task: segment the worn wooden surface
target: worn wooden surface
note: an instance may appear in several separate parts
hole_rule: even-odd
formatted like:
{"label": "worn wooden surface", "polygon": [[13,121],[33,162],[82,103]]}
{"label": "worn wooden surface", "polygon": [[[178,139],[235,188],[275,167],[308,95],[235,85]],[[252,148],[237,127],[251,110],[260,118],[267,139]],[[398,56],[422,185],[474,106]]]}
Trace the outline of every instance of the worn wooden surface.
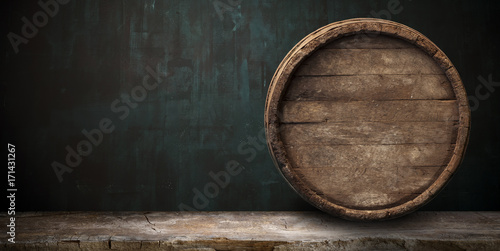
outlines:
{"label": "worn wooden surface", "polygon": [[360,121],[414,121],[429,121],[456,121],[458,118],[458,112],[455,108],[457,103],[453,100],[412,100],[411,102],[398,100],[373,100],[371,101],[355,101],[343,102],[321,101],[302,101],[298,102],[288,101],[283,101],[282,123],[320,122],[324,122],[328,121],[333,122]]}
{"label": "worn wooden surface", "polygon": [[373,74],[377,75],[382,74],[409,74],[413,75],[426,74],[442,74],[442,71],[435,64],[431,58],[423,52],[417,48],[399,49],[376,49],[378,48],[362,49],[357,48],[355,49],[322,49],[315,53],[306,61],[301,66],[296,72],[296,76],[312,75],[362,75]]}
{"label": "worn wooden surface", "polygon": [[[283,159],[276,162],[289,182],[306,199],[315,197],[313,204],[326,211],[345,217],[359,219],[391,218],[413,210],[416,206],[392,210],[414,200],[422,194],[426,197],[421,203],[426,201],[447,182],[457,166],[466,143],[469,118],[469,113],[460,78],[447,58],[426,38],[414,31],[394,23],[370,19],[356,19],[338,23],[340,31],[347,34],[331,39],[332,28],[325,27],[309,35],[292,50],[279,67],[270,86],[267,107],[268,121],[268,138],[272,153]],[[398,30],[391,33],[373,32],[369,29]],[[387,211],[377,216],[366,216],[374,210]],[[345,210],[356,210],[352,215],[345,214]],[[401,31],[406,29],[407,35],[400,36]],[[318,38],[323,32],[326,38]]]}
{"label": "worn wooden surface", "polygon": [[283,100],[351,100],[349,101],[358,100],[380,99],[387,100],[412,99],[440,99],[445,100],[454,98],[453,91],[445,76],[441,74],[433,75],[413,75],[409,74],[387,75],[376,74],[359,76],[357,75],[332,76],[310,76],[298,77],[293,80],[294,84],[290,86]]}
{"label": "worn wooden surface", "polygon": [[366,223],[345,221],[319,212],[92,212],[46,212],[42,213],[28,212],[18,214],[16,219],[16,244],[8,244],[5,238],[0,239],[0,249],[5,250],[156,250],[497,250],[500,246],[500,212],[420,212],[392,221]]}
{"label": "worn wooden surface", "polygon": [[417,144],[428,143],[449,144],[456,139],[456,125],[452,122],[395,122],[391,123],[385,122],[364,122],[341,122],[333,123],[329,122],[288,124],[284,126],[282,131],[284,143],[288,145],[319,144],[323,145],[336,144],[373,145],[374,144]]}

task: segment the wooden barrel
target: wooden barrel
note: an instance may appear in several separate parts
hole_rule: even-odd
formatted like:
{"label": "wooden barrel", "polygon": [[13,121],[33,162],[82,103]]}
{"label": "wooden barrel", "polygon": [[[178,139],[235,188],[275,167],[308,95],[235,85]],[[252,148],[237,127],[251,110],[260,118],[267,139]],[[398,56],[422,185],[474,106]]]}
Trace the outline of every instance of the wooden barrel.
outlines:
{"label": "wooden barrel", "polygon": [[457,70],[443,52],[425,36],[407,26],[386,20],[363,18],[337,22],[323,27],[305,37],[287,54],[277,69],[270,84],[266,101],[265,124],[269,149],[277,167],[292,187],[307,201],[321,210],[347,219],[364,220],[379,220],[397,217],[413,211],[426,203],[438,193],[451,178],[463,157],[467,143],[470,124],[470,113],[465,91]]}

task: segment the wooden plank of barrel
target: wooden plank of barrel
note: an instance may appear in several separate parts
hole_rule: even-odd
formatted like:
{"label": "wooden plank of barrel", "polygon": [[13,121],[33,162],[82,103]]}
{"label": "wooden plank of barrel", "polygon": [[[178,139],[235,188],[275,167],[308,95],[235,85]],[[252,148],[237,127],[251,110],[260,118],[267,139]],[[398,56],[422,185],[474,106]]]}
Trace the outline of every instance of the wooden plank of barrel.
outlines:
{"label": "wooden plank of barrel", "polygon": [[290,51],[278,67],[269,87],[265,113],[265,124],[269,149],[277,167],[292,187],[306,200],[323,211],[348,219],[361,220],[380,220],[398,217],[416,210],[435,196],[451,178],[462,159],[467,143],[470,124],[470,113],[465,91],[458,73],[453,65],[441,50],[422,34],[404,25],[386,20],[363,18],[337,22],[323,27],[307,36]]}

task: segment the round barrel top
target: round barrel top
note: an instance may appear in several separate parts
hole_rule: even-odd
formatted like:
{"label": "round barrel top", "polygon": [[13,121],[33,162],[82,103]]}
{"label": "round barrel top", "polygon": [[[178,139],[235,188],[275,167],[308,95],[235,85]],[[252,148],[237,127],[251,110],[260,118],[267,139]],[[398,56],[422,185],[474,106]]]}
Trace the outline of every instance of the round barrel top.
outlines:
{"label": "round barrel top", "polygon": [[324,211],[347,219],[366,220],[377,220],[397,217],[413,211],[433,198],[451,178],[462,159],[467,143],[470,124],[470,111],[465,91],[457,70],[443,52],[425,36],[407,26],[387,20],[364,18],[332,23],[317,30],[300,41],[286,56],[277,69],[270,84],[265,109],[265,124],[269,149],[277,167],[292,187],[308,202]]}

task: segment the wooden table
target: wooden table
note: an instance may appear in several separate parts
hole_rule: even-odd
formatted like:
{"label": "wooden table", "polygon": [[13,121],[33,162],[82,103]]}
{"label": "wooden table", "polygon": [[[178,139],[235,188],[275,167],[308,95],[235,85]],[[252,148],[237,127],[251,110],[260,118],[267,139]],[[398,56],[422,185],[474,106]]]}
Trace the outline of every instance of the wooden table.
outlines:
{"label": "wooden table", "polygon": [[[379,222],[352,222],[333,217],[323,212],[278,212],[32,212],[18,213],[16,220],[16,244],[9,244],[5,235],[0,241],[0,250],[107,250],[111,249],[128,250],[318,250],[460,250],[500,250],[500,212],[418,212],[394,220]],[[3,219],[7,219],[4,212]]]}

